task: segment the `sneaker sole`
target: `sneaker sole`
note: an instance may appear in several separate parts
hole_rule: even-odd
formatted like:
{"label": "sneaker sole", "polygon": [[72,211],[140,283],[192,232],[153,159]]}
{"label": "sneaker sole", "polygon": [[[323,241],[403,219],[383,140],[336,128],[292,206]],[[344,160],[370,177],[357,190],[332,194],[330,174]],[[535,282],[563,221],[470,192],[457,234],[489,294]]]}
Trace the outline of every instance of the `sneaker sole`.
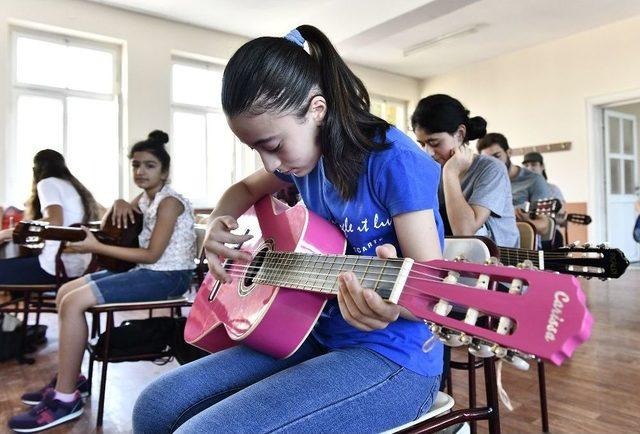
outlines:
{"label": "sneaker sole", "polygon": [[13,431],[23,433],[31,433],[46,430],[53,427],[77,418],[83,414],[84,408],[80,408],[82,409],[54,421],[49,424],[41,426],[42,427],[32,428],[27,429],[25,428],[12,428]]}
{"label": "sneaker sole", "polygon": [[[21,402],[27,405],[32,406],[38,405],[41,401],[35,401],[21,400]],[[87,392],[82,392],[81,395],[82,398],[85,398],[89,396],[89,393]]]}

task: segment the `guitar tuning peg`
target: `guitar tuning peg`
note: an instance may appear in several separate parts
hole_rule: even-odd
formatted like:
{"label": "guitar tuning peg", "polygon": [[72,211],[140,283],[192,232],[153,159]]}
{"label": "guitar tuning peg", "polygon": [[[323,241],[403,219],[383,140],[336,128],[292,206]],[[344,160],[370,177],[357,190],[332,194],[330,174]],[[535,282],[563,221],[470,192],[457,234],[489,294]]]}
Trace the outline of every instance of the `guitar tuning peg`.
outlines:
{"label": "guitar tuning peg", "polygon": [[591,247],[590,243],[585,243],[583,246],[583,248],[587,249]]}
{"label": "guitar tuning peg", "polygon": [[504,360],[511,364],[516,368],[521,371],[525,371],[529,370],[530,366],[530,364],[525,360],[521,357],[512,353],[510,353],[503,357],[503,361]]}
{"label": "guitar tuning peg", "polygon": [[449,329],[443,328],[441,332],[438,335],[439,339],[446,345],[452,347],[459,347],[463,345],[461,338],[462,334],[458,332]]}
{"label": "guitar tuning peg", "polygon": [[603,243],[601,243],[597,245],[597,248],[602,249],[608,249],[609,247],[609,243],[605,242]]}
{"label": "guitar tuning peg", "polygon": [[493,353],[490,345],[479,340],[475,340],[469,345],[468,350],[473,356],[481,358],[485,358],[492,357]]}
{"label": "guitar tuning peg", "polygon": [[497,257],[491,256],[486,262],[485,260],[485,265],[501,265],[501,263]]}
{"label": "guitar tuning peg", "polygon": [[496,356],[496,357],[501,358],[505,357],[507,354],[507,349],[496,344],[491,348],[492,353]]}

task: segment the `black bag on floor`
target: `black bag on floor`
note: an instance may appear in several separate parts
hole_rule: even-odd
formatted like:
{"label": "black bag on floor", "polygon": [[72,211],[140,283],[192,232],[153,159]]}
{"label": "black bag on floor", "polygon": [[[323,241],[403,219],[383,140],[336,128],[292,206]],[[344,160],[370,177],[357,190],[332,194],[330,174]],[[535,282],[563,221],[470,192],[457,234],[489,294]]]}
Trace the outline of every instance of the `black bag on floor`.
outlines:
{"label": "black bag on floor", "polygon": [[[171,357],[170,345],[175,332],[175,319],[170,317],[154,317],[140,320],[127,320],[122,322],[118,327],[114,327],[111,331],[109,347],[110,347],[110,357],[132,357],[141,356],[138,360],[155,360],[159,357],[145,357],[146,355],[164,353],[164,357]],[[101,356],[103,352],[106,340],[105,332],[100,335],[96,344],[92,345],[92,350],[96,355]]]}
{"label": "black bag on floor", "polygon": [[0,361],[5,361],[15,357],[18,353],[20,344],[22,323],[13,315],[1,313],[0,316]]}
{"label": "black bag on floor", "polygon": [[180,365],[183,365],[208,355],[209,353],[184,341],[184,330],[187,318],[183,317],[179,317],[175,319],[175,329],[173,339],[171,345],[173,354]]}

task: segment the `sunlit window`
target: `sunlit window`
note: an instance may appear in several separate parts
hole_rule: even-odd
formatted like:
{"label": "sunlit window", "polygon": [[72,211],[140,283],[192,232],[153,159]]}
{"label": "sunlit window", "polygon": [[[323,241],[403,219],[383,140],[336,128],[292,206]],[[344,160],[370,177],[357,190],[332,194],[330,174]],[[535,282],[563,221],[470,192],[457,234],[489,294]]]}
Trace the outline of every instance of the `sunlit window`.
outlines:
{"label": "sunlit window", "polygon": [[372,96],[370,101],[371,105],[370,109],[371,113],[385,120],[402,131],[406,132],[408,130],[407,111],[407,103],[403,101],[385,98],[376,96]]}
{"label": "sunlit window", "polygon": [[172,158],[172,184],[175,189],[185,195],[198,207],[213,207],[224,192],[230,185],[255,170],[254,158],[249,158],[250,150],[236,141],[227,123],[221,108],[220,100],[223,66],[218,64],[202,62],[181,58],[174,58],[172,66],[172,136],[171,140]]}
{"label": "sunlit window", "polygon": [[21,206],[30,194],[32,174],[32,160],[35,153],[43,149],[55,149],[63,154],[71,171],[93,194],[98,202],[108,207],[121,193],[119,186],[120,132],[120,88],[117,73],[119,65],[119,47],[65,36],[50,34],[32,34],[26,31],[15,31],[12,37],[15,62],[13,69],[13,92],[14,110],[11,146],[8,150],[15,164],[7,170],[8,203]]}

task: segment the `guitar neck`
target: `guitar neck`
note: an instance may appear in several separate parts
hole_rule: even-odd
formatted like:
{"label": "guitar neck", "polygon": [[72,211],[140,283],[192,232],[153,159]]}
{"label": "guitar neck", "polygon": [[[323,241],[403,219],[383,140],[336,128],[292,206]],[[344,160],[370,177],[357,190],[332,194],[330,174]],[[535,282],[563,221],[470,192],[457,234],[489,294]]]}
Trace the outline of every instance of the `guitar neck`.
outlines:
{"label": "guitar neck", "polygon": [[[38,233],[39,237],[46,240],[65,241],[75,242],[84,240],[86,238],[86,234],[82,228],[55,226],[47,226]],[[105,236],[98,229],[90,229],[99,241],[105,241]]]}
{"label": "guitar neck", "polygon": [[253,280],[257,283],[298,289],[334,295],[338,293],[338,275],[344,272],[353,272],[363,287],[369,288],[375,291],[383,298],[396,303],[413,263],[412,259],[383,259],[375,257],[336,255],[321,255],[300,253],[267,251],[259,260],[264,262],[252,264],[256,267],[260,267]]}
{"label": "guitar neck", "polygon": [[544,251],[540,250],[536,251],[514,248],[498,247],[499,257],[501,262],[506,265],[516,266],[526,260],[530,260],[536,268],[544,269]]}

